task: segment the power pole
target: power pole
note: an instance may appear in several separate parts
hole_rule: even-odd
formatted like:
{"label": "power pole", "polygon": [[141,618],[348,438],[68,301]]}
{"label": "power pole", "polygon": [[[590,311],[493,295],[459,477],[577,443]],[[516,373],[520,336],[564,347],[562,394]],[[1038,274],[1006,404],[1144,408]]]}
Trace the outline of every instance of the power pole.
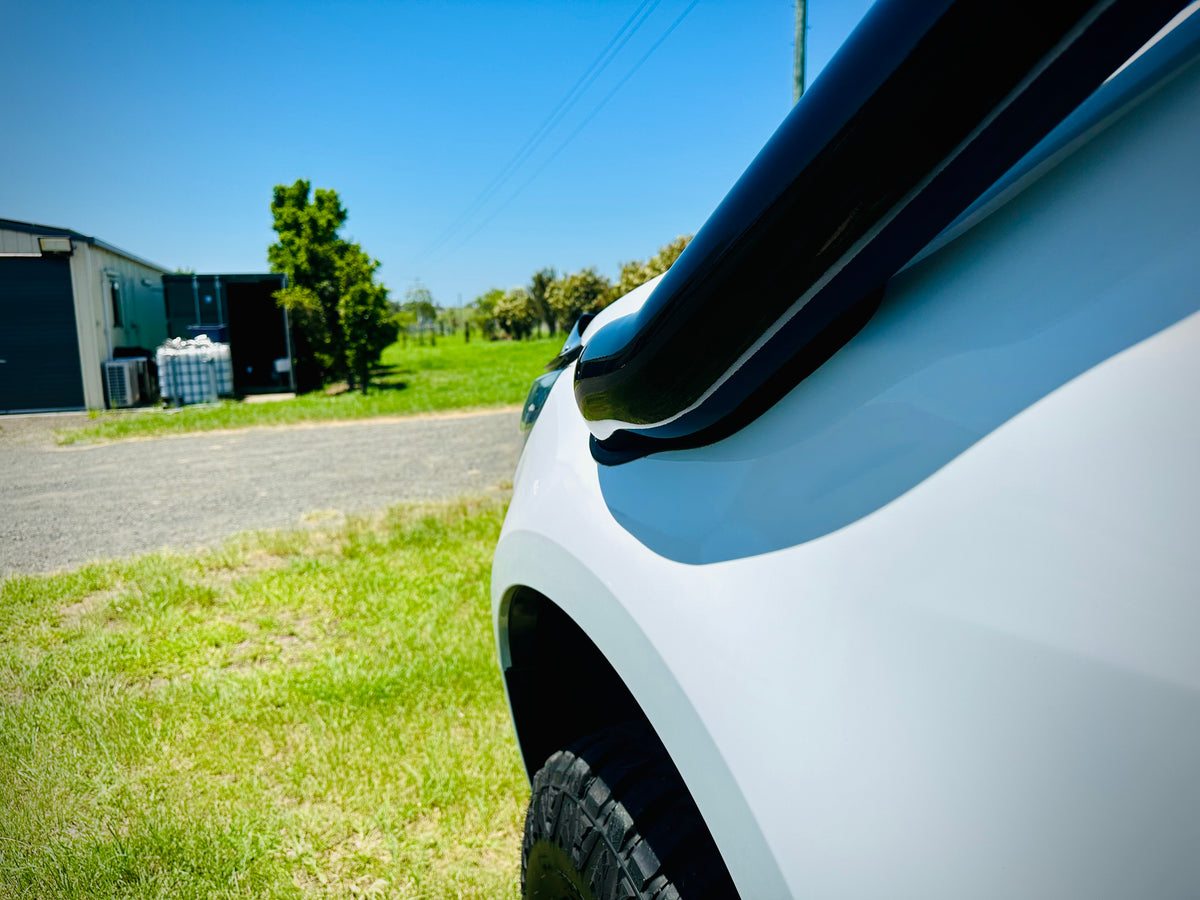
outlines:
{"label": "power pole", "polygon": [[795,0],[795,42],[793,102],[798,102],[805,89],[805,57],[806,35],[806,0]]}

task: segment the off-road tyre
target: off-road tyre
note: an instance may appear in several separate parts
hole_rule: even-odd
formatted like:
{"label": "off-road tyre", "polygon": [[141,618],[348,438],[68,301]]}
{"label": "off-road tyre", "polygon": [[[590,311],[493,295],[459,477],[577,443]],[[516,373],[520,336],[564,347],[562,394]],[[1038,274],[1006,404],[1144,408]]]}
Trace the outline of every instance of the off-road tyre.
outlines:
{"label": "off-road tyre", "polygon": [[528,900],[737,900],[737,893],[710,834],[680,776],[657,738],[643,726],[621,725],[589,737],[551,755],[534,777],[522,851],[522,896]]}

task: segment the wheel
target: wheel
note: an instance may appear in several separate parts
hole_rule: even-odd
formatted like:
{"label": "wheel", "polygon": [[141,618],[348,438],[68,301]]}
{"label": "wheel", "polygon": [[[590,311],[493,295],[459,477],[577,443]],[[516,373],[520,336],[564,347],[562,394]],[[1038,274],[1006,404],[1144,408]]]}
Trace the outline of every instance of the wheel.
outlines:
{"label": "wheel", "polygon": [[710,834],[680,776],[656,737],[645,728],[624,724],[589,737],[551,755],[534,777],[522,851],[522,887],[524,900],[729,900],[738,896]]}

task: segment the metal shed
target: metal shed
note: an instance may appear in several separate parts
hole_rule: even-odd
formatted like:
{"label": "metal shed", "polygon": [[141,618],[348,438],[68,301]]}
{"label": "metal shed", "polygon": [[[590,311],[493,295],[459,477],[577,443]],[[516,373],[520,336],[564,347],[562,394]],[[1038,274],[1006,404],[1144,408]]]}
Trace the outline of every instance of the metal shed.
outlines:
{"label": "metal shed", "polygon": [[105,407],[102,362],[136,348],[151,349],[167,338],[160,278],[167,270],[93,237],[62,228],[0,218],[0,412],[24,412]]}

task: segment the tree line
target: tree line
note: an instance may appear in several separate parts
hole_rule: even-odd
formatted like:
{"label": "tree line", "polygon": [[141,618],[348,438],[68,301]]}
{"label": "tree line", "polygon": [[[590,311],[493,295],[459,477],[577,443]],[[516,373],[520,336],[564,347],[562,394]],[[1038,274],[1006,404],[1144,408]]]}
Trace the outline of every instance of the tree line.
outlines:
{"label": "tree line", "polygon": [[622,264],[615,283],[592,267],[560,275],[551,266],[535,271],[527,284],[504,290],[495,288],[478,297],[465,311],[468,320],[482,335],[493,338],[505,336],[519,341],[543,332],[553,334],[569,329],[581,314],[597,312],[642,284],[666,272],[691,241],[691,235],[679,237],[659,248],[658,252],[646,260],[634,260]]}

